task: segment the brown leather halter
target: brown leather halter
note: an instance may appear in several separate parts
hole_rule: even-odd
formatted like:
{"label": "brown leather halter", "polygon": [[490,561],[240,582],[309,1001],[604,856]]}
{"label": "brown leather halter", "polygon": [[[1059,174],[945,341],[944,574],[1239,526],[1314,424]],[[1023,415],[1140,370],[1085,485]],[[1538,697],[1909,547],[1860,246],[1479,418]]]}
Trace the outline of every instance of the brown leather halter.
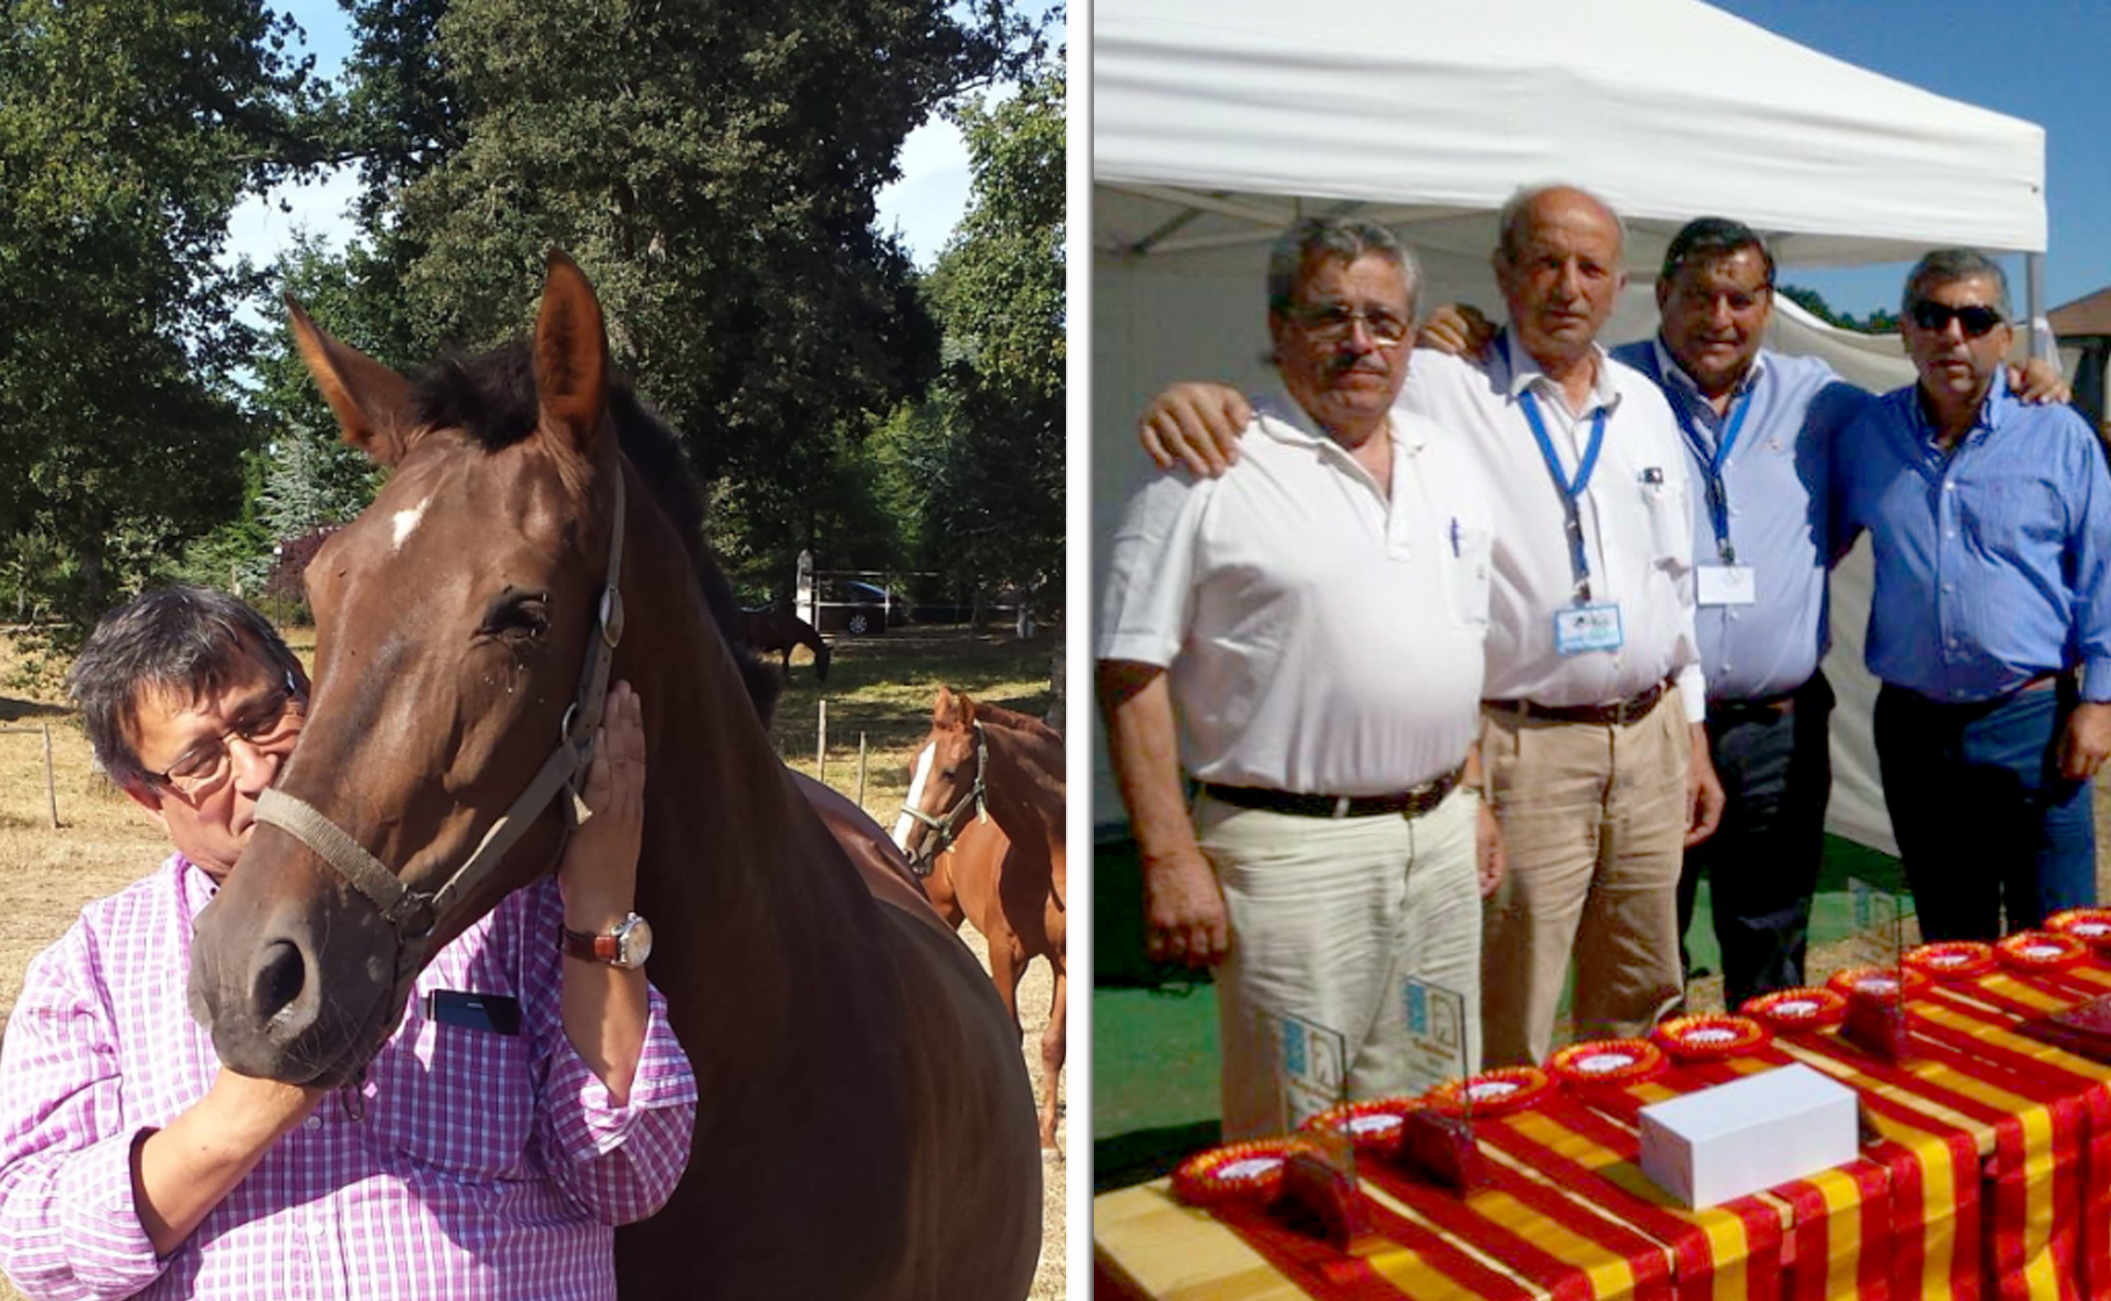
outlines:
{"label": "brown leather halter", "polygon": [[371,902],[396,933],[399,948],[391,1006],[400,1005],[407,983],[422,966],[435,924],[458,899],[483,882],[562,788],[572,797],[565,805],[567,834],[589,816],[576,784],[591,762],[606,691],[611,657],[622,636],[624,617],[619,589],[625,522],[625,488],[620,469],[615,477],[615,506],[606,579],[576,696],[562,719],[557,747],[511,806],[495,820],[471,855],[435,890],[415,891],[355,839],[314,807],[274,787],[259,793],[253,820],[282,828],[331,865],[361,895]]}

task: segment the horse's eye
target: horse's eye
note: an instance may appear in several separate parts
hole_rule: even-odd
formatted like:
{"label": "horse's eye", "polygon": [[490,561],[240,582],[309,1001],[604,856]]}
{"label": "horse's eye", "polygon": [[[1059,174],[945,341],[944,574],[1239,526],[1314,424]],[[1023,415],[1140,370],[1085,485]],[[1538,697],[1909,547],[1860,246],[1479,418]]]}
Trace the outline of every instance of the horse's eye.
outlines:
{"label": "horse's eye", "polygon": [[493,603],[480,629],[482,635],[500,637],[512,641],[537,640],[547,633],[549,626],[548,595],[543,593],[508,592]]}

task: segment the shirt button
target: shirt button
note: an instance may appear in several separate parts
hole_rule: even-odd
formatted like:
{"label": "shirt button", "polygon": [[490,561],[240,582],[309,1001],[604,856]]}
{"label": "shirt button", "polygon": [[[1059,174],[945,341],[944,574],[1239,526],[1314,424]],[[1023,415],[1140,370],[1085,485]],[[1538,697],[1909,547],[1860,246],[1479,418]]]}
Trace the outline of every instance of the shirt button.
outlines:
{"label": "shirt button", "polygon": [[303,1128],[311,1131],[318,1130],[321,1126],[322,1122],[320,1117],[315,1115],[309,1115],[302,1123]]}
{"label": "shirt button", "polygon": [[1957,490],[1957,485],[1954,483],[1945,483],[1944,488],[1946,492],[1953,492]]}

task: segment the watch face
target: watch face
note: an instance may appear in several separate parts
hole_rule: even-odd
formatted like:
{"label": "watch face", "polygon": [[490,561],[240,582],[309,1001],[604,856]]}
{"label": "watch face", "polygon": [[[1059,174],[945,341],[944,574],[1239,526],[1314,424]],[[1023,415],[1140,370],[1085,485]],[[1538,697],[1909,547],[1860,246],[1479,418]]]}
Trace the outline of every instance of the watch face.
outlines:
{"label": "watch face", "polygon": [[650,923],[633,913],[625,925],[617,931],[617,965],[628,968],[642,966],[649,957],[653,946],[653,933]]}

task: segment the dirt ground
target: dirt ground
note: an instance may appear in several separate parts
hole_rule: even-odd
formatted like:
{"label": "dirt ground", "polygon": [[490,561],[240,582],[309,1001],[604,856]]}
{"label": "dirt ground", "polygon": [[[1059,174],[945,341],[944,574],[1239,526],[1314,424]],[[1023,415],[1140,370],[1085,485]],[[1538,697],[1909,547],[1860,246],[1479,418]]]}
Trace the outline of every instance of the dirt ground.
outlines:
{"label": "dirt ground", "polygon": [[[58,699],[56,684],[27,682],[4,639],[0,639],[0,729],[29,728],[28,732],[0,731],[0,1018],[14,1005],[28,961],[60,935],[84,903],[114,892],[155,867],[168,851],[154,824],[90,772],[87,739],[65,711],[50,702]],[[1043,1250],[1032,1292],[1033,1301],[1055,1301],[1066,1296],[1066,1162],[1057,1155],[1044,1159]],[[1022,983],[1019,1002],[1025,1033],[1022,1051],[1037,1092],[1043,1087],[1037,1043],[1048,1016],[1053,980],[1045,962],[1034,963]],[[42,726],[49,722],[61,829],[52,830],[47,811]],[[961,933],[986,968],[985,947],[970,925]],[[0,1301],[21,1301],[18,1292],[0,1278]],[[1058,1145],[1068,1133],[1067,1117],[1059,1122]]]}

